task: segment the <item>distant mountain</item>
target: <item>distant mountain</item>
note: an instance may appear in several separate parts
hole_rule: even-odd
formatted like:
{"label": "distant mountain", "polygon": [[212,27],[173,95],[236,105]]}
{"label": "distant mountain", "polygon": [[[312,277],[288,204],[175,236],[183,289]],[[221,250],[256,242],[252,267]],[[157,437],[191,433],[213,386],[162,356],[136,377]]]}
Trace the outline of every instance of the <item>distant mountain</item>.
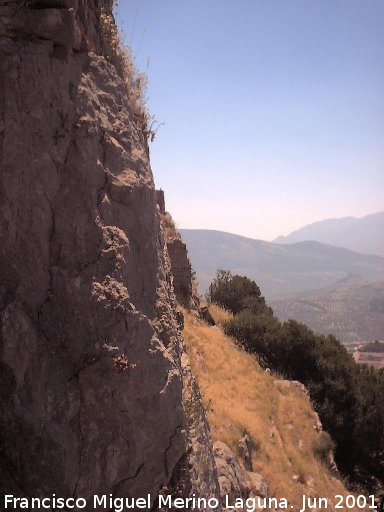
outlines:
{"label": "distant mountain", "polygon": [[315,292],[308,292],[284,299],[272,300],[270,303],[276,315],[282,320],[292,318],[307,325],[316,332],[323,334],[333,334],[344,343],[358,343],[384,339],[384,282],[378,283],[363,282],[355,279],[338,283],[331,289]]}
{"label": "distant mountain", "polygon": [[345,249],[310,241],[286,245],[282,245],[248,238],[220,231],[206,230],[180,229],[180,233],[187,246],[192,265],[196,272],[201,292],[205,292],[215,275],[218,268],[228,269],[256,280],[263,294],[268,298],[283,296],[305,291],[325,288],[333,285],[350,274],[356,274],[366,280],[375,281],[384,281],[384,258],[378,256],[364,255]]}
{"label": "distant mountain", "polygon": [[285,236],[280,236],[273,241],[275,243],[285,244],[311,240],[349,249],[358,252],[365,254],[375,254],[384,256],[384,211],[360,218],[348,217],[336,219],[329,219],[321,221],[308,225]]}

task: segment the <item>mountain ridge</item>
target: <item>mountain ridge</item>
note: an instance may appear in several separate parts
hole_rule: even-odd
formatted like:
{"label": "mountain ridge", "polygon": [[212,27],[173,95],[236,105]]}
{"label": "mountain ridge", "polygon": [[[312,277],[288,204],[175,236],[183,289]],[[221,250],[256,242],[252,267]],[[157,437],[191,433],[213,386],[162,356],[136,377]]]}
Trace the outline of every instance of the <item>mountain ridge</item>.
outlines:
{"label": "mountain ridge", "polygon": [[202,291],[206,291],[218,268],[225,268],[237,273],[243,274],[257,281],[263,293],[268,297],[285,296],[294,293],[323,288],[330,286],[351,274],[356,274],[368,280],[384,280],[384,258],[377,255],[367,255],[346,249],[314,241],[305,241],[292,244],[278,244],[246,237],[216,230],[188,229],[181,229],[180,231],[185,242]]}
{"label": "mountain ridge", "polygon": [[272,241],[273,243],[284,244],[294,243],[306,240],[312,240],[341,247],[365,254],[379,255],[384,256],[384,211],[368,214],[363,217],[355,217],[351,216],[338,218],[329,218],[306,225],[284,236],[279,236]]}

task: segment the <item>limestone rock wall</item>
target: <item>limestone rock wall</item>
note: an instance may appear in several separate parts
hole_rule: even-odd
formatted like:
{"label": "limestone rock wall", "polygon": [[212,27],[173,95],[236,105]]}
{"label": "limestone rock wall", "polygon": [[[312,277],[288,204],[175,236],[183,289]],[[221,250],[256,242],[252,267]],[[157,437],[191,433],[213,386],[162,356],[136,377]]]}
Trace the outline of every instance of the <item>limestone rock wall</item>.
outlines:
{"label": "limestone rock wall", "polygon": [[186,244],[182,240],[181,236],[176,227],[171,215],[165,210],[165,199],[163,190],[156,190],[156,199],[160,214],[168,252],[171,264],[171,270],[173,278],[173,286],[178,303],[182,306],[194,312],[197,317],[211,325],[215,325],[214,320],[210,313],[206,303],[202,299],[198,290],[198,284],[194,278],[193,271],[189,258]]}
{"label": "limestone rock wall", "polygon": [[[51,495],[88,497],[98,492],[132,497],[153,494],[170,481],[176,465],[206,445],[209,453],[209,429],[203,416],[204,431],[197,440],[198,448],[193,445],[182,395],[191,372],[181,364],[185,353],[175,317],[176,308],[166,247],[160,225],[145,133],[136,121],[127,98],[126,85],[107,58],[101,35],[101,12],[111,13],[111,0],[75,0],[0,1],[0,411],[0,491],[35,496]],[[214,463],[207,476],[198,462],[191,461],[192,491],[218,493]]]}
{"label": "limestone rock wall", "polygon": [[160,214],[164,215],[166,213],[165,206],[165,200],[164,191],[160,189],[161,190],[156,190],[156,201],[159,208]]}
{"label": "limestone rock wall", "polygon": [[159,210],[161,216],[163,229],[168,252],[171,264],[171,269],[173,277],[173,285],[176,297],[179,303],[183,306],[189,309],[194,301],[198,303],[197,289],[194,289],[193,284],[192,266],[189,260],[186,244],[182,240],[181,236],[176,227],[173,219],[169,212],[166,211],[165,204],[164,190],[156,190],[156,199]]}
{"label": "limestone rock wall", "polygon": [[180,304],[190,308],[192,292],[192,270],[187,251],[186,244],[179,239],[175,239],[168,242],[167,246],[170,259],[173,277],[173,283],[175,294]]}

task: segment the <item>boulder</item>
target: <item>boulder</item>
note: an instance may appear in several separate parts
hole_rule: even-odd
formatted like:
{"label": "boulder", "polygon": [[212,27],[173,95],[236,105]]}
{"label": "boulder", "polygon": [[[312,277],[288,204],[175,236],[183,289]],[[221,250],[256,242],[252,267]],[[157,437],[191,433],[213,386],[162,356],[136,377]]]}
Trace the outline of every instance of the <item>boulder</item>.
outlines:
{"label": "boulder", "polygon": [[254,472],[245,470],[238,461],[232,450],[224,442],[218,441],[214,443],[214,454],[223,506],[227,500],[229,504],[234,504],[237,498],[245,499],[258,496],[264,498],[268,497],[268,485],[262,475]]}
{"label": "boulder", "polygon": [[252,471],[252,455],[251,442],[247,434],[246,434],[239,440],[238,445],[238,451],[243,463],[244,468],[248,471]]}

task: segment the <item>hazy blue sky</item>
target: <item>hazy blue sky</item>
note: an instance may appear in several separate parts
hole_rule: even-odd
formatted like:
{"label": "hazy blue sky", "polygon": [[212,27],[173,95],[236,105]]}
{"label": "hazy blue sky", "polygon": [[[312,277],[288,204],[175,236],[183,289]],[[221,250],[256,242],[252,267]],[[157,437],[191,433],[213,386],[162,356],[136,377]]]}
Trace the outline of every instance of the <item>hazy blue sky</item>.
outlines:
{"label": "hazy blue sky", "polygon": [[166,190],[166,202],[179,227],[218,229],[267,240],[323,218],[353,215],[360,216],[384,209],[384,0],[120,0],[118,20],[132,46],[138,67],[145,69],[149,57],[149,106],[157,120],[164,123],[150,149],[156,186]]}

